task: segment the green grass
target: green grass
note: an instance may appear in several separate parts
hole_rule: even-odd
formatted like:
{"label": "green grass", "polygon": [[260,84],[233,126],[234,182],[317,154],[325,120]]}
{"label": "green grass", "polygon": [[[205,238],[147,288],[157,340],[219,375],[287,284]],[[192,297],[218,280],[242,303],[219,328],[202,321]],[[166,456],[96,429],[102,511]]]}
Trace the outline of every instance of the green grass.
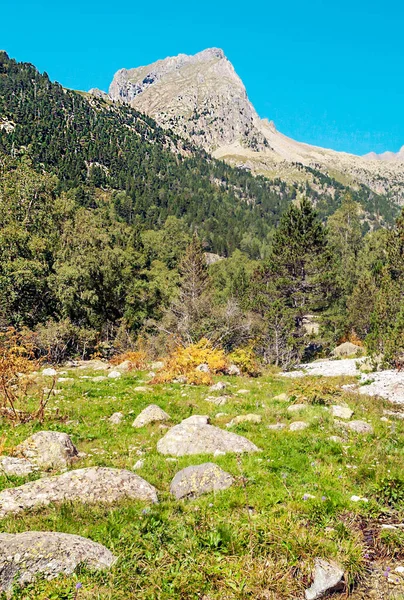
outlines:
{"label": "green grass", "polygon": [[[75,578],[59,578],[51,582],[41,581],[13,593],[13,599],[129,599],[261,599],[279,600],[302,597],[303,589],[309,584],[313,557],[318,556],[338,560],[345,569],[349,582],[357,587],[353,597],[362,598],[360,591],[368,579],[371,565],[389,564],[404,557],[402,532],[379,531],[377,520],[403,522],[404,514],[400,493],[389,493],[389,482],[399,490],[404,470],[404,423],[380,421],[387,403],[380,400],[344,393],[337,386],[350,380],[313,378],[291,381],[270,374],[257,379],[223,378],[229,385],[226,392],[235,394],[225,406],[216,407],[203,399],[210,394],[206,388],[177,385],[154,386],[146,393],[134,392],[135,386],[144,385],[144,373],[127,374],[120,379],[94,383],[79,376],[101,374],[72,370],[73,383],[57,384],[64,393],[54,397],[50,407],[53,417],[43,424],[28,423],[13,428],[5,422],[1,426],[7,436],[5,453],[34,432],[43,429],[59,430],[69,434],[80,451],[88,453],[74,468],[96,465],[130,469],[140,457],[145,464],[137,473],[158,488],[160,504],[151,506],[138,502],[126,501],[113,506],[70,504],[49,507],[2,520],[0,524],[2,531],[50,530],[78,534],[103,544],[118,556],[118,563],[108,572],[80,571]],[[156,403],[171,415],[174,424],[193,414],[209,414],[212,424],[223,428],[234,416],[253,412],[262,415],[262,424],[245,423],[231,429],[255,442],[262,452],[250,455],[202,456],[185,457],[172,461],[156,452],[156,443],[165,432],[157,423],[138,430],[131,427],[135,416],[150,403]],[[169,494],[170,480],[182,467],[213,460],[236,478],[236,484],[222,493],[206,495],[194,501],[175,501]],[[327,409],[327,404],[346,402],[356,411],[353,418],[371,421],[375,435],[363,436],[339,430]],[[268,430],[266,425],[280,421],[288,424],[296,419],[310,423],[309,429],[299,432]],[[0,490],[24,483],[26,479],[0,477]],[[122,411],[126,417],[120,425],[112,425],[106,420],[115,411]],[[288,413],[290,402],[309,404],[303,412]],[[369,503],[354,503],[349,499],[353,494],[369,498]],[[273,400],[281,392],[289,393],[291,402]],[[341,435],[345,440],[343,444],[330,441],[329,435]],[[376,531],[371,542],[363,533],[366,528]],[[251,390],[249,394],[237,396],[236,391],[242,388]],[[76,595],[75,584],[79,579],[84,584]],[[304,500],[304,494],[311,494],[316,498]],[[216,419],[217,412],[227,414]]]}

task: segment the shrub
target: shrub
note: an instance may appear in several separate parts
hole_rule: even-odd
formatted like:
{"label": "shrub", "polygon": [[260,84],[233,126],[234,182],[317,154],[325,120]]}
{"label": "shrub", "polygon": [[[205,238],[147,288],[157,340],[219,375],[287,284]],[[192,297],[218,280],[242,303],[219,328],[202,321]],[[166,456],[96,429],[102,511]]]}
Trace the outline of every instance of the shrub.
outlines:
{"label": "shrub", "polygon": [[93,330],[82,328],[73,324],[69,318],[59,321],[50,319],[44,324],[38,325],[35,331],[35,345],[37,350],[41,356],[45,356],[48,361],[54,364],[60,363],[72,356],[77,356],[85,358],[91,355],[97,348],[97,333]]}
{"label": "shrub", "polygon": [[228,356],[229,361],[234,364],[240,369],[242,373],[250,376],[255,377],[259,375],[260,371],[255,353],[252,347],[249,346],[244,348],[239,348],[235,350],[230,354]]}
{"label": "shrub", "polygon": [[[215,373],[224,372],[229,364],[223,350],[213,348],[211,342],[204,338],[198,342],[185,347],[181,346],[176,348],[169,356],[165,362],[165,366],[154,378],[153,383],[164,383],[172,381],[180,377],[185,377],[187,382],[196,385],[208,385],[212,383],[211,373]],[[209,368],[209,373],[200,371],[195,368],[202,364],[207,364]]]}

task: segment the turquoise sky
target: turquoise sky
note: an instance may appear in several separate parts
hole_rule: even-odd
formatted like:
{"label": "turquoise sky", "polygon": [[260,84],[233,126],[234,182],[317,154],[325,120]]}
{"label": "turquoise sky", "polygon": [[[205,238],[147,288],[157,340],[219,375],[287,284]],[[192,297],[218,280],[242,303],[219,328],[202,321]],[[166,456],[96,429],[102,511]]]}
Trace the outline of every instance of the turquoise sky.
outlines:
{"label": "turquoise sky", "polygon": [[86,90],[93,86],[106,90],[116,69],[150,63],[159,58],[180,53],[192,54],[205,48],[214,46],[222,48],[245,83],[250,98],[260,115],[273,120],[280,131],[301,141],[361,154],[371,151],[399,150],[404,143],[404,46],[403,41],[404,3],[396,1],[353,0],[325,1],[316,0],[251,2],[208,1],[200,3],[178,1],[170,2],[88,1],[32,2],[3,0],[0,5],[1,11],[0,47],[17,59],[30,62],[67,87]]}

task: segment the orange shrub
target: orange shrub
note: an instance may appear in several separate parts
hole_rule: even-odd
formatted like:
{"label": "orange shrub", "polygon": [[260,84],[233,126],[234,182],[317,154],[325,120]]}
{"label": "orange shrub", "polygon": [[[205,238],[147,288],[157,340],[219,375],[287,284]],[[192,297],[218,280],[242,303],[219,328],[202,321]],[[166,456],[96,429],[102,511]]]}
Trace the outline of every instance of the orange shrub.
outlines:
{"label": "orange shrub", "polygon": [[141,351],[130,351],[120,354],[114,356],[109,362],[113,365],[118,365],[125,361],[129,361],[130,365],[128,370],[141,370],[146,368],[147,362],[147,356],[145,352],[140,350]]}

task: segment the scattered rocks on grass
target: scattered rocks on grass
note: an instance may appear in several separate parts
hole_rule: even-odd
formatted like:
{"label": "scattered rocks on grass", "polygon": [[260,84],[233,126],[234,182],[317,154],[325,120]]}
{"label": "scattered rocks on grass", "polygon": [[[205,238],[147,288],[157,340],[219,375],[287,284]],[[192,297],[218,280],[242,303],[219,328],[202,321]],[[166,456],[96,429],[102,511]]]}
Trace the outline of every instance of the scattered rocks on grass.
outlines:
{"label": "scattered rocks on grass", "polygon": [[228,399],[227,396],[216,396],[218,397],[213,396],[209,396],[205,398],[206,401],[216,405],[219,406],[225,405],[226,404]]}
{"label": "scattered rocks on grass", "polygon": [[116,559],[108,549],[101,545],[83,537],[69,534],[52,532],[38,532],[34,531],[15,534],[0,533],[0,591],[5,592],[10,591],[14,584],[22,585],[32,582],[38,574],[47,579],[52,579],[59,575],[71,575],[78,565],[82,564],[88,568],[97,570],[111,567],[115,563]]}
{"label": "scattered rocks on grass", "polygon": [[122,412],[115,412],[110,416],[108,420],[111,424],[118,425],[121,423],[124,418],[124,416]]}
{"label": "scattered rocks on grass", "polygon": [[78,452],[69,435],[63,432],[49,431],[41,431],[36,433],[17,446],[16,452],[35,464],[42,470],[60,469],[64,469],[70,466],[74,461],[78,459]]}
{"label": "scattered rocks on grass", "polygon": [[132,426],[136,428],[144,427],[145,425],[156,422],[170,420],[171,417],[163,410],[157,405],[151,404],[144,409],[135,419]]}
{"label": "scattered rocks on grass", "polygon": [[111,379],[117,379],[121,377],[122,376],[120,371],[114,370],[108,374],[108,378]]}
{"label": "scattered rocks on grass", "polygon": [[249,422],[250,423],[261,423],[262,419],[261,415],[253,414],[247,414],[245,415],[239,415],[235,417],[228,423],[227,423],[226,427],[231,427],[237,425],[241,423]]}
{"label": "scattered rocks on grass", "polygon": [[207,419],[207,417],[201,417],[194,415],[169,430],[165,436],[158,441],[157,445],[157,449],[161,454],[179,456],[199,454],[214,454],[216,450],[228,453],[232,453],[255,452],[260,450],[252,442],[245,438],[234,433],[228,432],[216,427],[207,424],[203,419]]}
{"label": "scattered rocks on grass", "polygon": [[332,593],[344,590],[344,572],[337,563],[329,562],[319,558],[315,558],[314,578],[313,583],[310,588],[305,590],[305,600],[317,600],[324,597],[327,593]]}
{"label": "scattered rocks on grass", "polygon": [[333,417],[345,419],[349,420],[352,416],[354,411],[352,410],[347,406],[336,405],[332,405],[330,408]]}
{"label": "scattered rocks on grass", "polygon": [[291,431],[300,431],[304,430],[309,426],[308,423],[301,421],[295,421],[290,424],[289,429]]}
{"label": "scattered rocks on grass", "polygon": [[26,476],[37,470],[37,467],[35,466],[25,458],[21,458],[6,456],[2,456],[0,459],[0,475],[3,474],[11,476]]}
{"label": "scattered rocks on grass", "polygon": [[9,488],[0,492],[0,517],[2,518],[10,514],[16,514],[26,510],[48,505],[55,502],[72,501],[93,504],[98,502],[103,503],[114,503],[124,498],[129,498],[154,502],[158,502],[156,490],[152,485],[137,475],[128,470],[99,467],[90,467],[67,472],[61,475],[39,479],[14,488]]}
{"label": "scattered rocks on grass", "polygon": [[74,378],[68,377],[59,377],[58,379],[58,383],[74,383]]}
{"label": "scattered rocks on grass", "polygon": [[42,370],[42,375],[46,377],[53,377],[57,375],[57,371],[53,368],[46,368]]}
{"label": "scattered rocks on grass", "polygon": [[189,499],[196,498],[206,493],[215,492],[226,489],[232,485],[234,481],[233,477],[228,473],[221,469],[218,465],[209,462],[200,465],[187,467],[176,474],[171,483],[170,490],[171,494],[174,495],[177,500],[186,498]]}

